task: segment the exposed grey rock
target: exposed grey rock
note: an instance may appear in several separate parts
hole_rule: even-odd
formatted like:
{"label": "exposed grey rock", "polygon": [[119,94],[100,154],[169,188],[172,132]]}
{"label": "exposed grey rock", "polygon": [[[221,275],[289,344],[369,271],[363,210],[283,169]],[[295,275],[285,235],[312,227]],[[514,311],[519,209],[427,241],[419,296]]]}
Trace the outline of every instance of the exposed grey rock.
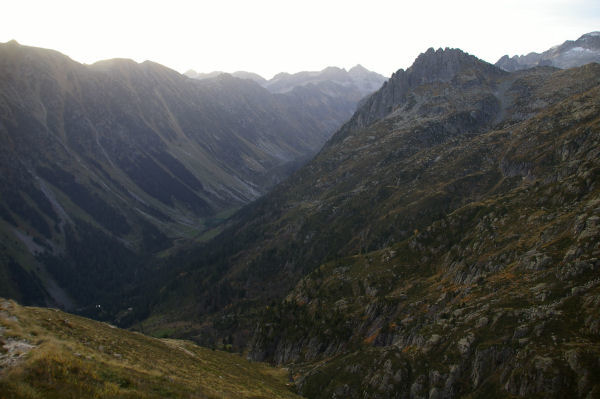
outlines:
{"label": "exposed grey rock", "polygon": [[569,40],[540,54],[532,52],[526,55],[509,57],[505,55],[498,60],[495,65],[509,72],[531,68],[537,66],[551,66],[564,69],[580,66],[592,62],[600,62],[600,32],[591,32],[585,34],[575,41]]}
{"label": "exposed grey rock", "polygon": [[471,67],[485,69],[485,74],[496,75],[501,75],[502,71],[489,64],[483,62],[457,49],[436,49],[430,48],[416,59],[412,66],[405,71],[400,69],[385,83],[379,91],[368,99],[364,103],[354,116],[352,122],[357,126],[367,126],[391,113],[396,107],[407,104],[411,90],[421,85],[437,82],[449,82],[461,71]]}
{"label": "exposed grey rock", "polygon": [[411,386],[410,389],[410,398],[413,399],[420,399],[425,398],[426,377],[423,375],[419,375],[419,376],[415,378],[415,380]]}
{"label": "exposed grey rock", "polygon": [[457,347],[460,354],[464,356],[468,354],[471,348],[471,346],[475,340],[475,336],[471,333],[468,334],[468,335],[460,339],[457,343]]}
{"label": "exposed grey rock", "polygon": [[438,388],[436,387],[434,387],[430,389],[429,394],[429,399],[439,399],[442,397],[440,392]]}
{"label": "exposed grey rock", "polygon": [[524,337],[528,334],[529,330],[529,327],[526,325],[522,325],[515,329],[513,336],[513,339],[519,339]]}
{"label": "exposed grey rock", "polygon": [[479,329],[479,328],[483,328],[483,327],[487,326],[487,325],[489,321],[488,317],[484,316],[480,318],[479,319],[476,324],[475,327]]}

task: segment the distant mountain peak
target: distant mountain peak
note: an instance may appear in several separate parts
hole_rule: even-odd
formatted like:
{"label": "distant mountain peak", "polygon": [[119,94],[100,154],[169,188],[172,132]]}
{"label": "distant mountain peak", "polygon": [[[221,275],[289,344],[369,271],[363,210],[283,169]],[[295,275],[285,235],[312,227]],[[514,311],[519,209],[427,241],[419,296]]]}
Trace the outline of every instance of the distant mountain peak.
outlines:
{"label": "distant mountain peak", "polygon": [[370,72],[370,71],[360,64],[357,64],[349,70],[350,73],[355,72]]}
{"label": "distant mountain peak", "polygon": [[333,66],[329,66],[325,68],[321,71],[321,73],[326,72],[346,72],[345,69],[339,67]]}
{"label": "distant mountain peak", "polygon": [[595,31],[584,34],[578,40],[585,38],[600,37],[600,31]]}
{"label": "distant mountain peak", "polygon": [[348,70],[348,74],[352,77],[356,79],[357,78],[362,78],[363,79],[369,77],[373,77],[375,78],[383,76],[375,72],[371,71],[360,64],[357,64]]}
{"label": "distant mountain peak", "polygon": [[199,80],[207,79],[216,77],[226,72],[221,71],[214,71],[207,73],[199,73],[192,69],[190,69],[184,73],[184,75],[190,78],[196,79]]}
{"label": "distant mountain peak", "polygon": [[[278,73],[268,80],[255,73],[244,71],[238,71],[230,74],[237,78],[253,80],[273,93],[284,93],[292,91],[296,88],[311,85],[319,85],[323,84],[329,88],[323,88],[325,93],[331,94],[331,84],[341,86],[342,90],[347,90],[349,87],[355,90],[358,96],[362,97],[375,91],[385,82],[386,78],[378,73],[371,71],[359,64],[357,64],[349,70],[335,66],[329,66],[319,71],[303,71],[295,73],[282,72]],[[199,80],[213,78],[225,73],[221,71],[216,71],[208,73],[199,73],[191,69],[183,73],[188,77]]]}
{"label": "distant mountain peak", "polygon": [[287,72],[280,72],[273,76],[272,80],[278,79],[286,77],[291,76],[291,74]]}
{"label": "distant mountain peak", "polygon": [[305,86],[309,84],[321,84],[327,82],[332,83],[346,87],[353,87],[360,93],[361,97],[371,93],[380,88],[386,78],[378,73],[370,71],[360,65],[357,65],[348,71],[343,68],[333,66],[329,66],[319,71],[304,71],[292,74],[283,72],[276,75],[270,80],[265,82],[263,86],[272,92],[277,93],[283,93],[288,92],[297,87]]}
{"label": "distant mountain peak", "polygon": [[90,65],[92,68],[102,70],[110,70],[116,68],[133,67],[137,67],[138,63],[132,59],[126,58],[114,58],[110,59],[98,61]]}
{"label": "distant mountain peak", "polygon": [[190,69],[183,74],[187,77],[199,80],[215,78],[221,75],[225,74],[230,75],[237,78],[251,80],[263,85],[266,80],[261,76],[255,73],[244,71],[238,71],[231,73],[220,71],[215,71],[207,73],[199,73],[192,69]]}
{"label": "distant mountain peak", "polygon": [[507,71],[513,71],[526,69],[538,66],[551,66],[564,69],[580,66],[593,62],[600,62],[600,31],[593,31],[580,36],[576,41],[568,40],[559,45],[554,46],[542,53],[531,52],[526,55],[516,55],[512,57],[505,55],[498,60],[495,65]]}
{"label": "distant mountain peak", "polygon": [[232,73],[233,76],[241,79],[245,79],[254,81],[262,85],[267,81],[265,78],[260,75],[256,73],[245,71],[237,71]]}

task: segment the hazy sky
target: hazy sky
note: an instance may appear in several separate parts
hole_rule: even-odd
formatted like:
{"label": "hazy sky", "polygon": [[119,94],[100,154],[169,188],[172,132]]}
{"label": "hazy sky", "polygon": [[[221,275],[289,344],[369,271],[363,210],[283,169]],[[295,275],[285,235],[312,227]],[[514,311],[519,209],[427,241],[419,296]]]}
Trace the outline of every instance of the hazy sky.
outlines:
{"label": "hazy sky", "polygon": [[55,49],[80,62],[91,63],[103,59],[120,57],[133,59],[139,62],[150,59],[182,72],[191,69],[204,72],[219,70],[230,72],[238,70],[254,71],[268,78],[281,71],[319,70],[330,65],[348,68],[358,63],[387,76],[398,69],[410,66],[416,56],[430,47],[458,47],[489,62],[494,62],[506,52],[511,55],[543,50],[569,39],[575,39],[584,33],[600,29],[600,0],[429,0],[394,1],[378,0],[226,0],[212,1],[62,0],[4,0],[0,29],[0,43],[15,39],[22,44]]}

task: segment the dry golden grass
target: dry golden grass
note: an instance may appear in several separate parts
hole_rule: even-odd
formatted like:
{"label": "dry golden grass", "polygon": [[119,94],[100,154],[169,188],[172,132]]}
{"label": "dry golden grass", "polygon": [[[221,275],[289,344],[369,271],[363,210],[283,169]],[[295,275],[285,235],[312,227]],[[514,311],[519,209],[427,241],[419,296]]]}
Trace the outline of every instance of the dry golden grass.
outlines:
{"label": "dry golden grass", "polygon": [[0,361],[0,398],[153,398],[292,398],[297,397],[286,384],[287,370],[271,368],[264,364],[249,362],[237,355],[203,348],[186,341],[156,339],[140,334],[119,329],[109,325],[58,311],[53,309],[22,307],[11,301],[1,300],[0,305],[0,336],[3,345],[10,342],[24,342],[35,346],[27,353],[2,353],[4,361],[10,355],[11,363]]}

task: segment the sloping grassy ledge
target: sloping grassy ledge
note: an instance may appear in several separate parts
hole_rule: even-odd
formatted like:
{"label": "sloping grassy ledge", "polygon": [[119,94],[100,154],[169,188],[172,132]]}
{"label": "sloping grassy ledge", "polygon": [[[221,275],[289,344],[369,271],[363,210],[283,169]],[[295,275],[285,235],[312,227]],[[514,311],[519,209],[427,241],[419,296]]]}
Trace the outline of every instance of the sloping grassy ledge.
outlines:
{"label": "sloping grassy ledge", "polygon": [[0,300],[0,398],[234,398],[298,398],[287,384],[287,370],[270,367],[264,364],[250,362],[237,355],[203,348],[187,341],[158,339],[120,329],[110,325],[65,313],[54,309],[23,307],[12,301]]}

